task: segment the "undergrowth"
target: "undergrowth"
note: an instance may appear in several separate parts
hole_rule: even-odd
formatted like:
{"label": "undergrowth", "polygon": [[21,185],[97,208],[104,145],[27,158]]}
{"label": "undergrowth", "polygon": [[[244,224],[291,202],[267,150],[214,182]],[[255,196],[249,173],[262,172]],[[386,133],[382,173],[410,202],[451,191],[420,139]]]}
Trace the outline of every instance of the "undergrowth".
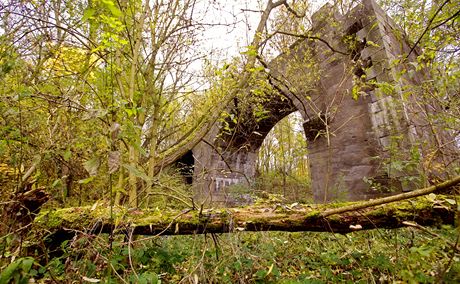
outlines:
{"label": "undergrowth", "polygon": [[[216,235],[176,236],[150,237],[123,235],[116,236],[111,246],[108,235],[103,235],[78,233],[71,239],[63,242],[53,250],[41,251],[36,247],[30,245],[28,254],[36,257],[17,258],[8,265],[3,265],[0,283],[26,283],[31,279],[39,283],[193,283],[323,283],[327,282],[362,283],[443,283],[460,283],[460,253],[454,246],[458,241],[458,234],[455,228],[446,226],[441,228],[422,231],[415,228],[406,228],[391,230],[377,230],[356,232],[345,235],[326,233],[244,232]],[[3,250],[3,263],[17,253]]]}

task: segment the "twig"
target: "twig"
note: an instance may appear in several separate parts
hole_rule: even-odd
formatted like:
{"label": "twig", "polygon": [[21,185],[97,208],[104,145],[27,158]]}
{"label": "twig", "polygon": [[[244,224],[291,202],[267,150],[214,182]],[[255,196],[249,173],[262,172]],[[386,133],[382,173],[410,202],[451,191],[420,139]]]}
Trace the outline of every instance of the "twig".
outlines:
{"label": "twig", "polygon": [[175,220],[177,220],[177,219],[191,211],[192,211],[192,209],[188,209],[175,216],[165,229],[163,230],[159,233],[151,237],[146,238],[137,240],[136,241],[132,241],[132,243],[137,242],[139,242],[155,238],[162,235],[165,232],[171,227]]}
{"label": "twig", "polygon": [[451,16],[444,20],[440,23],[430,29],[432,30],[436,29],[448,22],[456,17],[460,14],[460,10],[459,10]]}
{"label": "twig", "polygon": [[[453,252],[449,260],[449,261],[445,267],[443,271],[443,272],[438,275],[439,277],[440,278],[443,276],[441,275],[444,275],[452,264],[453,261],[456,254],[455,251],[459,251],[458,247],[457,247],[460,240],[460,235],[457,235],[457,238],[455,244],[452,244],[453,250]],[[438,284],[439,283],[443,282],[439,279],[439,280]]]}
{"label": "twig", "polygon": [[316,36],[312,36],[304,34],[296,34],[284,31],[277,31],[276,30],[275,35],[276,33],[289,36],[296,37],[304,39],[313,40],[317,40],[325,44],[331,51],[344,55],[348,55],[350,54],[336,49],[331,46],[327,41],[322,38]]}
{"label": "twig", "polygon": [[181,198],[177,196],[170,194],[162,192],[148,192],[147,195],[158,195],[165,196],[170,198],[175,199],[181,202],[191,208],[193,207],[193,204],[188,203],[188,202]]}
{"label": "twig", "polygon": [[450,2],[450,0],[446,0],[436,11],[435,13],[430,19],[425,29],[421,35],[419,37],[414,45],[409,52],[405,58],[407,59],[415,49],[420,42],[423,37],[428,31],[429,30],[432,23],[436,17],[445,5]]}
{"label": "twig", "polygon": [[211,233],[211,236],[214,244],[215,250],[215,252],[216,260],[219,261],[219,245],[218,241],[217,236],[215,233]]}
{"label": "twig", "polygon": [[446,189],[455,185],[460,184],[460,176],[457,177],[439,184],[425,188],[416,190],[409,192],[387,197],[377,199],[358,204],[355,204],[334,209],[327,210],[321,214],[322,217],[326,217],[351,211],[356,211],[362,209],[379,205],[386,204],[407,199],[425,195],[432,193],[439,190]]}
{"label": "twig", "polygon": [[287,2],[287,0],[284,4],[285,8],[297,18],[301,18],[305,17],[306,13],[306,11],[302,12],[304,13],[299,13],[292,8]]}
{"label": "twig", "polygon": [[202,141],[209,146],[213,148],[213,150],[217,153],[228,168],[231,171],[229,172],[235,173],[242,174],[246,181],[246,182],[250,184],[250,181],[246,174],[244,172],[233,170],[231,166],[228,164],[227,160],[219,150],[212,144],[205,139],[203,137]]}
{"label": "twig", "polygon": [[135,269],[132,262],[131,250],[131,246],[133,242],[132,243],[132,238],[134,230],[134,228],[132,228],[129,233],[128,248],[128,254],[130,266],[137,280],[139,280],[139,277],[135,270]]}
{"label": "twig", "polygon": [[403,221],[402,224],[406,225],[406,226],[415,228],[420,230],[432,236],[437,238],[444,239],[445,242],[451,246],[452,246],[453,250],[460,252],[460,248],[458,246],[458,239],[456,244],[446,239],[440,235],[433,232],[432,232],[426,228],[414,222],[407,221]]}

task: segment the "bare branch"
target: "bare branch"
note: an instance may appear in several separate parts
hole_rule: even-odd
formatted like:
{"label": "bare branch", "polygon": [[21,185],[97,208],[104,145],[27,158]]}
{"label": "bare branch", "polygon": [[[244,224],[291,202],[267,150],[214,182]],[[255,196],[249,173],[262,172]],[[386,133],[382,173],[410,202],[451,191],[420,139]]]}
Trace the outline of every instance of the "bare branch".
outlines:
{"label": "bare branch", "polygon": [[415,49],[420,42],[423,37],[430,29],[430,27],[436,17],[443,8],[444,6],[450,2],[450,0],[446,0],[445,2],[441,4],[429,21],[425,29],[419,37],[405,58],[408,58]]}
{"label": "bare branch", "polygon": [[317,40],[325,44],[331,51],[344,55],[349,55],[348,53],[338,50],[334,48],[325,40],[321,38],[316,36],[312,36],[305,34],[296,34],[284,31],[275,31],[275,32],[272,36],[276,34],[280,34],[294,37],[311,40]]}
{"label": "bare branch", "polygon": [[292,8],[287,2],[287,0],[284,4],[284,5],[288,11],[294,15],[294,16],[298,18],[302,18],[305,17],[306,14],[305,11],[301,14],[302,13],[299,13]]}

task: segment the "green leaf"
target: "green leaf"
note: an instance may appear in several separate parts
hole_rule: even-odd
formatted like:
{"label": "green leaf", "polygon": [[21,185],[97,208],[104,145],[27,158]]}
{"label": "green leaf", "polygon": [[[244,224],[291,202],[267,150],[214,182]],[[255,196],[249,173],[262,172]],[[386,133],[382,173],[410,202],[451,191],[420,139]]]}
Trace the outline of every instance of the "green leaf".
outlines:
{"label": "green leaf", "polygon": [[64,152],[63,156],[64,160],[68,162],[70,160],[72,153],[70,149],[68,149]]}
{"label": "green leaf", "polygon": [[359,92],[360,88],[358,85],[354,85],[356,86],[353,86],[352,91],[352,97],[355,101],[358,100],[359,96]]}
{"label": "green leaf", "polygon": [[142,171],[136,167],[132,165],[128,164],[123,164],[123,167],[128,170],[129,173],[132,174],[137,177],[142,179],[145,181],[150,181],[150,178]]}
{"label": "green leaf", "polygon": [[27,257],[22,260],[22,271],[26,272],[27,273],[29,272],[34,262],[34,259],[30,257]]}
{"label": "green leaf", "polygon": [[20,263],[20,259],[13,262],[6,267],[0,275],[0,284],[8,284],[13,277],[15,272],[16,272],[18,267]]}
{"label": "green leaf", "polygon": [[249,56],[257,56],[257,49],[253,46],[247,46],[247,50],[243,52],[241,52],[241,54]]}
{"label": "green leaf", "polygon": [[375,85],[386,95],[390,95],[394,93],[394,91],[395,87],[391,84],[387,82],[380,82]]}
{"label": "green leaf", "polygon": [[60,178],[56,179],[52,184],[52,188],[54,188],[61,185],[62,183],[62,182]]}
{"label": "green leaf", "polygon": [[82,19],[83,22],[85,22],[92,18],[93,18],[93,17],[95,13],[95,9],[91,8],[87,8],[84,12]]}
{"label": "green leaf", "polygon": [[93,181],[95,177],[96,176],[91,176],[91,177],[84,179],[79,180],[78,183],[81,184],[87,184]]}
{"label": "green leaf", "polygon": [[113,16],[118,17],[122,16],[122,13],[117,7],[113,6],[108,6],[108,8],[112,14]]}
{"label": "green leaf", "polygon": [[457,202],[453,199],[445,199],[446,202],[452,205],[455,205],[456,203]]}
{"label": "green leaf", "polygon": [[116,7],[114,2],[110,0],[101,0],[105,7],[110,11],[112,15],[116,17],[120,17],[122,14],[122,12]]}
{"label": "green leaf", "polygon": [[368,40],[366,40],[366,44],[369,46],[374,47],[380,47],[380,45],[372,41]]}
{"label": "green leaf", "polygon": [[257,278],[255,279],[264,279],[267,275],[267,271],[265,270],[259,270],[253,275]]}
{"label": "green leaf", "polygon": [[433,249],[433,248],[428,247],[424,246],[420,246],[422,247],[413,247],[409,250],[411,250],[411,252],[415,252],[419,254],[424,257],[429,257]]}
{"label": "green leaf", "polygon": [[125,109],[124,109],[126,113],[128,116],[129,117],[136,115],[136,113],[137,109],[135,108],[130,108],[132,109],[127,108]]}
{"label": "green leaf", "polygon": [[85,162],[84,163],[83,165],[85,169],[91,176],[93,176],[97,175],[98,170],[100,166],[101,162],[99,157],[93,157],[93,158]]}
{"label": "green leaf", "polygon": [[140,275],[139,276],[139,280],[138,278],[139,283],[153,284],[157,284],[159,279],[158,278],[157,274],[156,274],[152,272],[145,272]]}

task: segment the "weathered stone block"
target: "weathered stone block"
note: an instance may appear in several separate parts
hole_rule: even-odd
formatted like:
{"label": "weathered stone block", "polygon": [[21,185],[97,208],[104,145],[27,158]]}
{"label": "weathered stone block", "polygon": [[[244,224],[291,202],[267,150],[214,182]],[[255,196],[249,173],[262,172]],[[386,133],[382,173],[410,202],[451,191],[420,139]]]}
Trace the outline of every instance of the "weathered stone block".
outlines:
{"label": "weathered stone block", "polygon": [[[251,111],[242,113],[239,121],[244,121],[232,135],[222,135],[222,125],[217,122],[206,141],[221,141],[215,143],[224,152],[217,155],[214,149],[203,143],[198,144],[193,151],[196,161],[194,181],[201,195],[207,192],[215,192],[214,200],[226,201],[225,188],[235,184],[249,184],[256,175],[257,152],[264,138],[275,124],[288,114],[296,110],[300,112],[305,122],[304,126],[309,149],[310,171],[314,196],[317,202],[329,201],[335,198],[356,200],[376,196],[363,181],[364,177],[386,180],[387,185],[398,184],[401,189],[400,176],[379,172],[382,168],[375,156],[388,157],[388,147],[398,147],[402,154],[412,147],[417,146],[417,140],[432,141],[423,116],[414,111],[411,118],[408,113],[418,102],[413,99],[403,100],[402,92],[407,92],[403,85],[423,81],[421,72],[413,70],[410,80],[405,78],[396,81],[395,76],[402,66],[394,66],[391,61],[410,48],[395,24],[373,0],[363,0],[349,14],[341,15],[328,4],[313,15],[312,33],[325,39],[337,50],[347,50],[343,39],[356,37],[358,46],[350,48],[349,55],[335,53],[322,42],[307,40],[297,42],[292,48],[269,63],[272,89],[263,108],[269,111],[268,118],[258,121],[250,116]],[[367,88],[362,88],[369,95],[353,98],[350,94],[354,84],[352,66],[357,66],[358,58],[366,75],[366,79],[376,81]],[[410,189],[414,184],[406,184],[403,189]],[[395,135],[401,138],[393,144]],[[238,109],[232,109],[234,114],[240,113]],[[416,59],[413,54],[409,60]],[[280,94],[286,98],[281,101]],[[337,21],[338,25],[330,24]],[[326,128],[329,134],[326,138]]]}

